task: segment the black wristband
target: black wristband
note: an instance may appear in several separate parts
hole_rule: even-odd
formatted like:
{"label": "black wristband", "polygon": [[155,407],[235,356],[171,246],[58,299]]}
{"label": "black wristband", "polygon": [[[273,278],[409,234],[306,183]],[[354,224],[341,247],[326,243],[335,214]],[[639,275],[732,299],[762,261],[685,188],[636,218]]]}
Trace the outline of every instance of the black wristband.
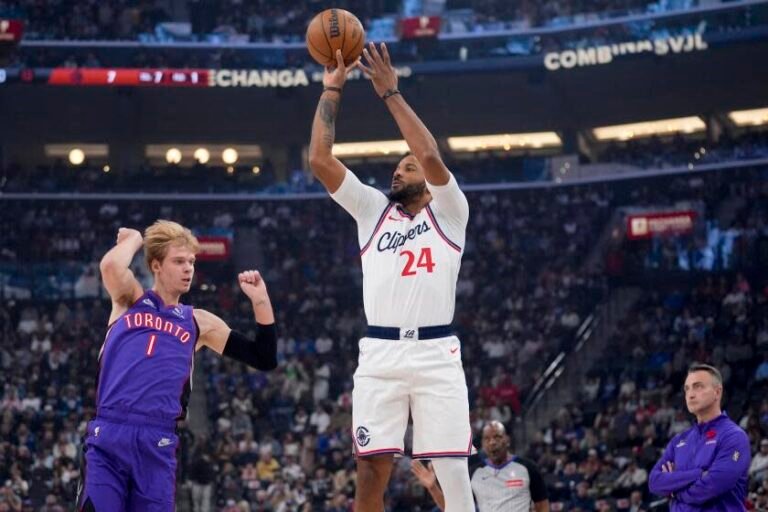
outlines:
{"label": "black wristband", "polygon": [[262,371],[268,371],[277,367],[277,341],[275,324],[265,325],[257,324],[258,328],[255,340],[251,340],[243,334],[233,330],[231,331],[223,351],[223,355],[230,357]]}
{"label": "black wristband", "polygon": [[340,96],[342,92],[342,89],[338,87],[329,86],[323,88],[323,92],[328,91],[330,91],[338,93]]}
{"label": "black wristband", "polygon": [[382,99],[385,100],[392,96],[399,94],[401,93],[398,89],[389,89],[382,95]]}

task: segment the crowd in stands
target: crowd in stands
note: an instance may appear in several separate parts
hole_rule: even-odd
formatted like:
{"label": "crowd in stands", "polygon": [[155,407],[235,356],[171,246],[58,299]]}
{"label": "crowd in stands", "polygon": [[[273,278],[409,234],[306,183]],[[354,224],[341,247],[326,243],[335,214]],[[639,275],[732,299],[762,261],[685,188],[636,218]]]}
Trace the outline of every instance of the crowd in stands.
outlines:
{"label": "crowd in stands", "polygon": [[[97,42],[91,45],[76,45],[78,37],[70,35],[55,38],[75,40],[72,44],[21,45],[11,52],[10,47],[0,48],[0,65],[10,68],[91,67],[235,69],[274,68],[304,68],[313,63],[302,43],[311,15],[288,9],[285,13],[274,18],[255,15],[246,18],[232,17],[229,10],[224,11],[223,17],[233,23],[218,25],[206,37],[195,33],[185,36],[171,35],[173,23],[160,24],[153,31],[142,31],[138,36],[143,45],[110,45]],[[545,53],[659,38],[700,35],[706,40],[728,34],[764,27],[766,6],[745,6],[733,5],[727,13],[704,13],[681,18],[664,19],[652,24],[621,23],[577,31],[567,30],[532,33],[504,32],[514,29],[527,28],[532,21],[528,18],[509,21],[498,20],[470,11],[457,18],[446,15],[442,23],[450,38],[443,38],[437,45],[433,39],[398,39],[395,20],[385,24],[389,29],[380,32],[369,26],[368,39],[375,41],[386,40],[394,62],[399,65],[410,65],[427,61],[461,61],[476,59],[541,55]],[[584,24],[617,14],[613,11],[594,11],[588,15],[562,16],[549,20],[548,25],[564,26]],[[543,16],[537,8],[558,5],[563,2],[523,2],[528,7],[533,7],[533,16]],[[206,9],[221,10],[219,2],[199,1],[192,5]],[[132,16],[147,30],[149,22],[139,20],[160,17],[153,9],[150,16]],[[500,12],[505,12],[506,6],[516,11],[517,2],[498,2]],[[208,45],[201,46],[178,44],[190,41],[208,41]],[[98,24],[85,24],[89,32],[99,32]],[[29,40],[39,38],[40,33],[33,31],[26,35]],[[234,12],[249,8],[241,2]],[[67,24],[65,16],[57,18],[59,24]],[[240,46],[251,41],[259,45],[248,47]],[[115,39],[102,34],[99,39]],[[195,24],[187,24],[191,30]]]}
{"label": "crowd in stands", "polygon": [[[324,192],[321,184],[312,179],[309,172],[298,169],[280,177],[268,157],[257,166],[237,166],[230,168],[212,165],[177,166],[173,165],[157,166],[146,164],[130,170],[114,165],[106,167],[87,163],[81,166],[71,166],[60,160],[31,169],[17,164],[11,164],[0,170],[0,192],[73,192],[86,193],[109,192],[224,193],[259,193]],[[768,157],[768,131],[750,131],[734,136],[724,135],[716,144],[695,138],[674,137],[665,141],[655,137],[610,144],[599,151],[596,161],[602,163],[626,164],[643,169],[662,169]],[[488,151],[449,159],[448,164],[461,184],[507,183],[549,180],[548,156]],[[384,189],[389,187],[396,160],[380,162],[362,160],[347,163],[365,183]]]}
{"label": "crowd in stands", "polygon": [[[192,34],[199,36],[210,34],[244,34],[253,42],[302,40],[309,20],[324,7],[317,2],[306,0],[229,0],[225,1],[193,0],[186,2],[180,13],[169,7],[168,3],[157,0],[142,0],[86,2],[69,0],[64,2],[20,0],[4,0],[0,4],[0,13],[9,17],[17,17],[24,20],[26,37],[30,39],[61,40],[135,40],[142,34],[154,34],[157,24],[178,21],[187,21],[192,23]],[[379,15],[397,10],[398,2],[382,0],[363,1],[359,0],[340,0],[333,5],[353,12],[364,22],[375,14]]]}
{"label": "crowd in stands", "polygon": [[697,165],[727,161],[764,158],[768,157],[768,131],[756,130],[734,135],[725,132],[714,145],[701,138],[677,136],[664,139],[657,137],[641,138],[618,143],[612,142],[599,153],[598,162],[622,163],[643,168],[685,167],[689,165]]}
{"label": "crowd in stands", "polygon": [[[0,4],[0,16],[23,19],[25,24],[25,40],[94,41],[187,42],[234,43],[228,48],[214,44],[206,48],[183,48],[172,44],[159,47],[64,46],[60,45],[21,47],[7,55],[5,49],[0,53],[0,66],[41,68],[56,67],[221,68],[302,67],[311,61],[303,47],[272,46],[244,49],[235,47],[242,43],[303,43],[307,24],[322,7],[317,1],[233,0],[222,1],[197,0],[170,7],[160,0],[126,1],[109,0],[103,2],[4,0]],[[527,55],[652,38],[699,33],[705,23],[707,35],[718,32],[729,32],[762,24],[765,18],[760,6],[737,8],[727,13],[710,13],[694,19],[672,19],[650,25],[618,24],[587,32],[546,33],[533,35],[493,36],[460,40],[445,39],[438,45],[422,40],[395,41],[398,37],[396,18],[408,9],[405,2],[393,0],[343,0],[333,5],[350,10],[360,18],[369,31],[369,39],[390,41],[390,51],[396,63],[409,63],[427,60],[461,60],[516,55]],[[698,7],[698,0],[678,0],[659,2],[644,0],[605,0],[595,3],[582,0],[552,0],[543,2],[486,0],[482,1],[452,0],[443,14],[442,31],[452,35],[495,34],[509,30],[536,27],[564,27],[613,18],[624,15],[683,11]]]}
{"label": "crowd in stands", "polygon": [[[142,165],[135,169],[124,169],[114,165],[95,165],[87,162],[81,166],[71,166],[60,160],[30,169],[14,163],[0,170],[0,191],[8,193],[19,192],[77,192],[81,193],[122,192],[254,193],[324,192],[322,185],[311,177],[310,172],[298,169],[279,177],[268,159],[257,166],[235,166],[231,168],[213,165],[178,166],[174,165]],[[460,184],[469,184],[535,181],[546,177],[545,166],[547,158],[537,156],[494,154],[489,152],[449,163]],[[397,160],[390,159],[384,162],[366,161],[354,161],[347,164],[365,183],[380,188],[389,188]]]}
{"label": "crowd in stands", "polygon": [[[748,183],[738,180],[720,182],[717,188],[707,188],[699,198],[707,208],[712,208],[716,195],[727,193],[728,201],[723,207],[707,216],[703,222],[697,222],[691,232],[672,236],[655,237],[642,240],[617,240],[612,244],[607,258],[612,269],[610,273],[615,276],[623,275],[640,276],[657,271],[677,273],[695,273],[713,271],[752,270],[765,267],[768,262],[768,191],[766,170],[755,169],[750,171],[752,178]],[[672,203],[659,202],[659,206],[672,206],[666,211],[676,211]],[[682,209],[696,205],[692,203]]]}
{"label": "crowd in stands", "polygon": [[663,5],[659,2],[651,2],[647,0],[614,0],[593,2],[582,0],[550,1],[540,2],[483,0],[479,1],[459,0],[447,0],[446,9],[472,8],[477,16],[477,25],[507,22],[513,22],[517,25],[533,27],[540,26],[565,24],[574,18],[579,17],[585,21],[591,19],[603,19],[623,15],[638,14],[666,10],[689,9],[699,3],[694,0],[684,0]]}
{"label": "crowd in stands", "polygon": [[[280,368],[270,375],[245,371],[237,364],[205,354],[198,367],[207,380],[207,401],[211,427],[208,439],[187,439],[181,482],[190,482],[191,496],[206,496],[206,484],[213,482],[213,499],[225,510],[231,500],[249,499],[255,510],[280,510],[345,508],[354,486],[349,431],[351,377],[355,367],[356,342],[365,327],[360,300],[360,275],[353,221],[327,198],[318,200],[211,203],[204,211],[189,203],[12,201],[0,213],[4,242],[0,265],[4,285],[15,282],[17,291],[27,282],[12,272],[20,268],[43,276],[24,298],[4,299],[0,314],[4,342],[0,354],[3,377],[3,431],[12,434],[1,443],[0,480],[13,477],[15,460],[21,472],[18,497],[38,508],[49,495],[59,503],[71,503],[78,465],[74,457],[85,421],[93,414],[93,394],[98,350],[108,312],[94,267],[121,225],[144,226],[157,217],[171,217],[202,231],[256,230],[261,247],[261,262],[278,314]],[[465,345],[464,358],[472,391],[476,425],[490,418],[512,421],[542,365],[572,339],[573,332],[603,294],[602,279],[582,274],[574,264],[590,250],[591,228],[603,222],[609,211],[603,190],[587,188],[570,191],[469,193],[473,211],[458,293],[456,328]],[[221,313],[235,326],[247,332],[254,324],[232,280],[232,265],[201,264],[191,302]],[[426,495],[402,467],[394,480],[390,503],[401,510],[416,510]],[[56,278],[55,267],[90,268],[65,287]],[[147,285],[147,272],[137,266],[136,275]],[[501,279],[509,286],[503,289],[491,284]],[[505,372],[511,361],[518,371]]]}
{"label": "crowd in stands", "polygon": [[87,163],[81,166],[71,166],[58,159],[50,165],[29,169],[13,163],[6,167],[0,180],[0,190],[7,192],[73,192],[86,193],[109,192],[162,192],[235,193],[272,191],[276,192],[293,190],[291,179],[281,185],[275,175],[272,164],[268,160],[257,166],[258,173],[254,173],[254,166],[236,166],[230,171],[227,167],[217,166],[194,165],[190,167],[171,165],[158,166],[142,165],[135,169],[127,170],[114,165],[98,165]]}
{"label": "crowd in stands", "polygon": [[159,1],[125,1],[109,0],[97,2],[67,1],[56,2],[52,1],[4,0],[0,4],[0,13],[5,17],[24,19],[26,37],[30,39],[86,40],[107,39],[136,39],[137,34],[143,31],[152,32],[156,24],[170,20],[170,14]]}
{"label": "crowd in stands", "polygon": [[[27,39],[87,40],[134,40],[142,34],[153,34],[158,24],[183,20],[191,23],[192,34],[199,36],[214,34],[228,35],[237,34],[246,36],[246,41],[302,41],[308,21],[325,6],[315,1],[305,0],[278,1],[274,0],[229,0],[221,2],[198,0],[186,2],[185,8],[178,12],[159,0],[127,1],[108,0],[99,2],[65,1],[61,2],[21,0],[4,0],[0,4],[0,15],[25,19],[25,31]],[[695,6],[696,0],[683,0],[664,4],[647,0],[604,0],[600,2],[589,2],[582,0],[553,0],[542,2],[487,0],[472,3],[465,0],[450,0],[446,6],[447,12],[464,9],[473,9],[472,21],[464,30],[496,28],[502,23],[526,26],[557,25],[579,16],[585,19],[690,8]],[[333,5],[354,12],[368,27],[372,18],[403,13],[403,2],[392,0],[340,0]]]}
{"label": "crowd in stands", "polygon": [[768,367],[768,290],[764,276],[751,281],[741,273],[731,278],[710,276],[697,281],[684,280],[674,284],[656,282],[646,290],[634,310],[622,321],[609,341],[610,350],[598,357],[570,404],[563,408],[550,426],[539,433],[524,452],[539,462],[552,493],[551,499],[564,505],[566,510],[648,510],[648,504],[661,498],[649,495],[647,483],[650,470],[668,441],[692,424],[685,410],[682,388],[688,366],[696,361],[713,363],[723,373],[725,392],[725,410],[748,433],[754,457],[750,470],[749,510],[764,510],[768,504],[768,410],[766,371]]}
{"label": "crowd in stands", "polygon": [[[26,23],[24,39],[66,41],[139,41],[143,43],[164,43],[160,46],[126,45],[70,45],[62,44],[0,48],[0,67],[16,68],[87,67],[233,69],[306,67],[311,60],[302,44],[285,44],[303,42],[307,22],[327,4],[302,0],[279,2],[273,0],[227,1],[196,0],[170,10],[165,2],[150,0],[140,2],[111,0],[99,3],[4,0],[0,5],[0,16],[23,19]],[[697,0],[677,0],[658,2],[643,0],[612,0],[595,3],[576,0],[554,2],[498,1],[469,2],[462,0],[451,1],[443,15],[441,31],[452,34],[435,45],[431,39],[398,39],[396,16],[403,11],[404,2],[392,0],[347,0],[333,4],[356,13],[367,28],[370,40],[387,40],[393,61],[400,64],[542,54],[548,52],[650,39],[701,34],[707,37],[720,33],[731,33],[764,25],[766,6],[734,6],[726,12],[710,12],[687,18],[671,18],[651,24],[630,23],[609,25],[585,31],[568,30],[535,34],[503,34],[508,30],[536,27],[570,27],[631,14],[653,14],[688,10],[698,6]],[[204,47],[171,44],[191,42],[214,43]],[[247,42],[260,43],[258,47],[240,47]],[[462,40],[461,33],[473,36]]]}
{"label": "crowd in stands", "polygon": [[[45,282],[32,288],[28,299],[5,297],[0,306],[0,371],[3,376],[0,404],[0,482],[8,482],[0,496],[0,510],[66,510],[72,502],[79,473],[77,454],[85,422],[92,417],[97,357],[109,309],[93,265],[109,247],[119,226],[144,227],[157,217],[172,218],[203,232],[255,236],[255,259],[264,272],[277,311],[279,326],[279,368],[267,375],[203,351],[197,366],[203,377],[209,429],[206,436],[183,429],[179,496],[191,503],[215,502],[214,510],[237,512],[244,510],[349,510],[355,477],[348,429],[357,341],[364,327],[361,303],[361,279],[353,221],[329,199],[297,201],[208,202],[203,210],[197,203],[136,201],[7,201],[0,215],[4,242],[0,260],[0,284],[20,268],[42,275]],[[749,432],[756,449],[767,433],[768,406],[763,399],[768,382],[766,284],[748,273],[733,277],[714,276],[648,291],[611,340],[611,361],[600,359],[573,404],[552,425],[519,451],[537,460],[547,478],[552,500],[568,510],[645,510],[652,499],[645,486],[647,470],[670,434],[688,423],[679,394],[680,373],[694,358],[719,364],[726,377],[730,409]],[[462,341],[475,432],[488,420],[500,420],[513,429],[525,398],[547,364],[573,342],[574,332],[606,292],[604,278],[582,267],[615,206],[671,203],[679,200],[702,201],[711,217],[725,201],[764,182],[758,170],[538,190],[469,192],[471,212],[467,245],[457,289],[456,329]],[[253,329],[252,314],[233,280],[237,263],[200,263],[190,303],[221,313],[234,327],[245,332]],[[390,510],[432,510],[428,495],[411,476],[407,458],[397,463],[387,499]],[[66,287],[54,279],[56,267],[91,268]],[[752,489],[755,504],[765,499],[764,469],[756,466]],[[736,214],[766,225],[766,209],[750,207]],[[151,281],[139,263],[134,271],[145,286]]]}

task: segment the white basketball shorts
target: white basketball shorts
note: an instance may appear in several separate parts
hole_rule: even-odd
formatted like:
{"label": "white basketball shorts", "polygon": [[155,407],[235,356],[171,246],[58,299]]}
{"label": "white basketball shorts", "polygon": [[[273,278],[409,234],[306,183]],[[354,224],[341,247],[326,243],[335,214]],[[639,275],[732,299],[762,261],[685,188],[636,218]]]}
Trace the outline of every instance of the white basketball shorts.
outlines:
{"label": "white basketball shorts", "polygon": [[413,458],[468,457],[471,449],[471,433],[467,387],[461,359],[461,344],[456,336],[426,340],[388,340],[364,338],[359,341],[359,364],[354,376],[352,433],[357,457],[390,453],[403,454],[404,436],[408,424],[409,412],[413,420]]}

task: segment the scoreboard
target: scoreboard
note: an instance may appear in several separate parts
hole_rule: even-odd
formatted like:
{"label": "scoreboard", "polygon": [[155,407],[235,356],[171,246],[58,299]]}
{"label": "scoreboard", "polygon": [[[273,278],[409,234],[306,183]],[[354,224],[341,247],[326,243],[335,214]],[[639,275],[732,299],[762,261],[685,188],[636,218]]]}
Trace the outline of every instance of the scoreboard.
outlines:
{"label": "scoreboard", "polygon": [[121,68],[38,68],[4,69],[0,68],[0,85],[11,83],[31,83],[61,86],[129,86],[180,87],[209,87],[210,70],[202,69],[143,69]]}
{"label": "scoreboard", "polygon": [[[323,71],[319,68],[247,69],[217,69],[161,68],[150,69],[138,68],[77,68],[59,67],[57,68],[32,68],[0,69],[0,85],[12,83],[33,84],[43,84],[55,86],[150,87],[219,88],[239,87],[244,88],[284,88],[308,86],[314,83],[318,84],[322,83]],[[413,70],[407,66],[396,67],[397,76],[407,78],[413,74]],[[349,73],[348,80],[362,80],[365,76],[356,68]]]}
{"label": "scoreboard", "polygon": [[207,87],[209,80],[209,70],[199,69],[141,69],[119,68],[112,69],[106,68],[56,68],[51,70],[45,82],[51,85],[86,86],[155,86],[188,87]]}

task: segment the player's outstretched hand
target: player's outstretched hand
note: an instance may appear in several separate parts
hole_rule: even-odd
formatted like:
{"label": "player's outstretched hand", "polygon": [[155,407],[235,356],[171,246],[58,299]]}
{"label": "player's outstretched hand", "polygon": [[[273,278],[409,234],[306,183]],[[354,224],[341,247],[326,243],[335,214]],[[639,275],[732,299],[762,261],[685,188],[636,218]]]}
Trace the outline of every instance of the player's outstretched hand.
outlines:
{"label": "player's outstretched hand", "polygon": [[391,63],[390,55],[385,44],[381,43],[378,49],[372,41],[368,47],[363,49],[363,55],[367,64],[358,63],[358,67],[371,79],[374,89],[381,98],[387,91],[397,90],[398,78],[395,70]]}
{"label": "player's outstretched hand", "polygon": [[326,67],[324,72],[323,81],[323,87],[336,87],[340,89],[344,87],[347,78],[348,72],[357,67],[359,60],[347,66],[345,66],[341,50],[336,50],[336,67]]}
{"label": "player's outstretched hand", "polygon": [[238,276],[238,281],[242,290],[249,298],[254,303],[265,301],[268,297],[265,283],[259,272],[255,270],[249,270],[240,273]]}
{"label": "player's outstretched hand", "polygon": [[119,244],[125,240],[134,239],[138,241],[143,241],[143,237],[141,233],[134,229],[121,227],[118,231],[116,243]]}
{"label": "player's outstretched hand", "polygon": [[436,483],[436,475],[431,463],[426,467],[420,460],[411,460],[411,466],[412,472],[421,484],[423,486],[427,489],[432,488]]}

